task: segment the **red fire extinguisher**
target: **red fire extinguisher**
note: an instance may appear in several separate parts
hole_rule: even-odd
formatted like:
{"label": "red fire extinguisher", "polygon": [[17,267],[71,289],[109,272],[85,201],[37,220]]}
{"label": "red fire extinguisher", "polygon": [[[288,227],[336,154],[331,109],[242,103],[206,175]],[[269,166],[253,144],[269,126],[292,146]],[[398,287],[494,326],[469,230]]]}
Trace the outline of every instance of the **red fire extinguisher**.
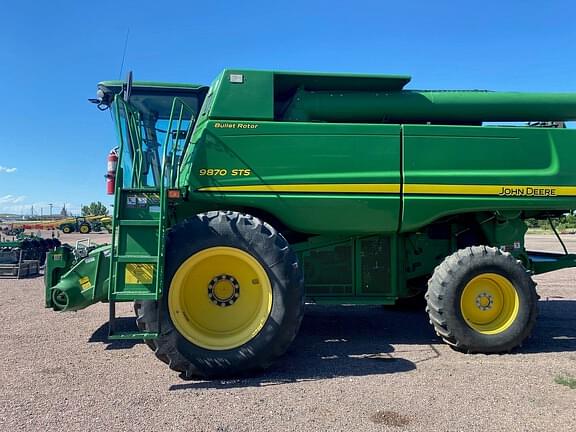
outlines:
{"label": "red fire extinguisher", "polygon": [[106,180],[106,187],[108,195],[114,195],[115,187],[115,182],[116,172],[118,160],[118,147],[114,147],[109,153],[107,157],[107,172],[105,176]]}

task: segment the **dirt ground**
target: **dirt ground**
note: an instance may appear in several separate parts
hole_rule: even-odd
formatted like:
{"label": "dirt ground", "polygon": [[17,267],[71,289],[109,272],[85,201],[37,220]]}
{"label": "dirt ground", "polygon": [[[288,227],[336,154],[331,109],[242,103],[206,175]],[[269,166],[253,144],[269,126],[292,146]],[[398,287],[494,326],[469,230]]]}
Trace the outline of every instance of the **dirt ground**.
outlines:
{"label": "dirt ground", "polygon": [[[290,351],[266,372],[242,379],[222,381],[184,381],[154,357],[150,350],[141,342],[107,342],[107,306],[100,304],[76,313],[56,313],[43,308],[43,279],[0,280],[0,311],[3,323],[0,333],[0,431],[26,430],[57,431],[253,431],[540,431],[576,431],[576,390],[554,382],[560,375],[576,375],[576,268],[536,277],[540,295],[539,320],[532,337],[516,353],[504,355],[466,355],[453,351],[436,337],[424,312],[391,310],[380,307],[308,306],[302,328]],[[534,249],[560,250],[550,236],[529,236],[528,245]],[[576,235],[565,236],[570,249],[576,253]],[[89,235],[98,243],[110,241],[107,234]],[[73,242],[80,236],[62,235],[61,240]],[[129,305],[122,310],[129,316]]]}

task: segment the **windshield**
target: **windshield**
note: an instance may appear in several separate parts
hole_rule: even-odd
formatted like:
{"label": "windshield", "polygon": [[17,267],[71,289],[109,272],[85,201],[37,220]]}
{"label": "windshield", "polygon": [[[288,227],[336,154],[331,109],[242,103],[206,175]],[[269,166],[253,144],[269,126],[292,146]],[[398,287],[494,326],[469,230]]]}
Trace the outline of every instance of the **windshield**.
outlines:
{"label": "windshield", "polygon": [[200,108],[206,91],[199,92],[171,93],[156,91],[148,93],[139,93],[134,90],[127,103],[117,94],[113,106],[120,145],[120,159],[122,171],[122,186],[129,188],[158,188],[162,183],[163,162],[165,171],[163,183],[167,185],[174,183],[177,170],[173,169],[179,165],[180,157],[189,141]]}

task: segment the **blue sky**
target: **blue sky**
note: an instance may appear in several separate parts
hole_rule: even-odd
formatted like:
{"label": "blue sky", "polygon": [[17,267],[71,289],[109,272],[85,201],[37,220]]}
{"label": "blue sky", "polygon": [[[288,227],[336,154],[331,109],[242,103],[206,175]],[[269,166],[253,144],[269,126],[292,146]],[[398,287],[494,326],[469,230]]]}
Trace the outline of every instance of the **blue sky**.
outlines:
{"label": "blue sky", "polygon": [[412,88],[479,88],[528,91],[576,91],[576,1],[490,1],[477,2],[416,0],[400,2],[372,1],[337,2],[333,1],[189,1],[54,1],[46,2],[3,2],[0,29],[0,78],[3,100],[0,106],[0,212],[29,213],[31,205],[47,214],[49,202],[59,211],[63,203],[74,210],[94,200],[112,203],[105,193],[104,175],[107,151],[117,143],[109,113],[100,112],[86,100],[94,95],[97,81],[118,78],[126,29],[130,32],[124,71],[131,69],[138,80],[208,83],[225,67],[375,73],[412,74]]}

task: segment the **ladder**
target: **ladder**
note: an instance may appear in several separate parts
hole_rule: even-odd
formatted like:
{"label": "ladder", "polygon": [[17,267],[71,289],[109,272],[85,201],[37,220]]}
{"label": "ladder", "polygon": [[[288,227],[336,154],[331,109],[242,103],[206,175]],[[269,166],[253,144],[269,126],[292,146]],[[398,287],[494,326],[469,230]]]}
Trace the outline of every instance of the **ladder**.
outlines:
{"label": "ladder", "polygon": [[[132,150],[134,169],[131,187],[123,187],[122,150],[121,148],[116,179],[115,203],[112,230],[112,241],[108,298],[109,302],[109,340],[138,339],[154,339],[158,337],[160,329],[144,331],[117,331],[116,303],[140,300],[158,301],[162,297],[164,274],[164,261],[165,233],[168,227],[168,190],[176,188],[179,160],[191,137],[193,120],[193,112],[180,98],[174,98],[163,151],[161,173],[157,187],[142,187],[142,179],[138,169],[143,158],[141,129],[138,125],[138,114],[125,107],[127,113],[127,142],[121,138],[121,145],[130,145]],[[191,112],[191,119],[184,117]]]}
{"label": "ladder", "polygon": [[110,281],[108,297],[110,313],[109,322],[109,339],[153,339],[158,336],[158,332],[124,332],[116,330],[116,302],[122,302],[140,300],[159,300],[162,294],[163,282],[164,252],[164,239],[166,227],[166,199],[162,188],[154,190],[149,189],[119,188],[117,194],[113,226]]}

